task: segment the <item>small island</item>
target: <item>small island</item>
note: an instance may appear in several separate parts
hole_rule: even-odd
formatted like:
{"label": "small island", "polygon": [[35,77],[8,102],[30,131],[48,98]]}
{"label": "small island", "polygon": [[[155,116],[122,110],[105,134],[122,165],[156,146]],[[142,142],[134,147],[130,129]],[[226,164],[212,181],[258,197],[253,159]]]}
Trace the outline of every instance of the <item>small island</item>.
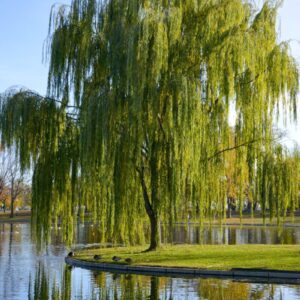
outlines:
{"label": "small island", "polygon": [[[106,248],[82,250],[76,253],[74,257],[66,257],[66,263],[70,265],[86,268],[109,270],[130,271],[152,273],[196,275],[210,275],[214,277],[222,276],[241,277],[271,278],[290,279],[300,279],[300,260],[299,262],[300,248],[298,245],[166,245],[153,252],[143,252],[143,246],[129,247]],[[122,259],[116,262],[111,259],[116,254]],[[101,260],[95,260],[93,256],[101,254]],[[130,264],[125,261],[130,257]]]}

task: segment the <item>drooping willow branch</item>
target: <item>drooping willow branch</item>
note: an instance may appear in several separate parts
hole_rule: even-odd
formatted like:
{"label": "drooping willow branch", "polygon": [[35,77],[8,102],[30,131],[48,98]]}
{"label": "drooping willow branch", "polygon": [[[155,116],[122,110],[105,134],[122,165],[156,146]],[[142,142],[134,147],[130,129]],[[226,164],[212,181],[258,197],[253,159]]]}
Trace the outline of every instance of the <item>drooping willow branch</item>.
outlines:
{"label": "drooping willow branch", "polygon": [[268,141],[269,142],[275,142],[279,140],[284,136],[282,135],[278,135],[280,136],[274,137],[271,139],[266,140],[265,138],[259,138],[246,141],[240,144],[225,148],[217,151],[212,155],[208,156],[205,160],[202,161],[209,161],[213,159],[226,152],[236,150],[242,147],[250,146],[251,145],[260,142],[264,141],[264,142]]}
{"label": "drooping willow branch", "polygon": [[[161,220],[173,224],[175,220],[185,218],[188,211],[201,220],[217,215],[222,219],[225,209],[224,200],[229,194],[235,201],[242,215],[246,189],[248,202],[258,201],[265,211],[269,210],[278,215],[284,215],[289,208],[293,212],[298,208],[296,183],[292,178],[298,178],[291,164],[298,161],[296,154],[292,157],[277,143],[274,128],[274,111],[282,104],[285,112],[297,110],[297,94],[299,90],[299,69],[286,44],[278,43],[276,28],[277,5],[267,0],[259,11],[253,12],[250,1],[229,0],[216,4],[215,0],[199,1],[127,0],[121,1],[73,0],[70,9],[52,10],[48,41],[49,67],[48,94],[60,100],[33,96],[26,102],[23,97],[11,98],[1,106],[1,135],[5,145],[17,144],[23,166],[28,166],[31,158],[35,163],[33,183],[33,203],[36,214],[34,221],[40,233],[49,233],[52,218],[64,220],[64,234],[70,239],[77,208],[83,207],[91,212],[93,221],[99,226],[102,241],[119,242],[133,244],[145,242],[144,221],[149,219],[145,198],[149,200],[155,217],[151,222],[151,235],[147,237],[153,248],[159,243],[157,226]],[[238,114],[235,130],[229,124],[230,103],[234,104]],[[225,153],[224,159],[212,159]],[[74,99],[75,105],[69,105],[69,99]],[[221,144],[230,146],[219,150]],[[250,139],[259,133],[260,138]]]}

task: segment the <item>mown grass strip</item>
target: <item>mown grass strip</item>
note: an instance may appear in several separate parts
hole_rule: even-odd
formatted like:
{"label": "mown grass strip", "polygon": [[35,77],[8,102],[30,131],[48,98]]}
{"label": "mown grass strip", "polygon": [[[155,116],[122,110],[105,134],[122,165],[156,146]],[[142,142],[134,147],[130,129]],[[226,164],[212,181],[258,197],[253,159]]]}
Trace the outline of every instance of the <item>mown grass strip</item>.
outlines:
{"label": "mown grass strip", "polygon": [[102,255],[100,262],[113,263],[112,256],[120,256],[122,259],[119,263],[125,264],[125,258],[132,258],[132,265],[141,265],[171,267],[178,267],[199,268],[215,270],[229,270],[233,268],[253,268],[281,270],[300,271],[300,245],[174,245],[166,245],[154,252],[142,252],[146,247],[139,246],[135,247],[104,248],[98,249],[85,250],[75,253],[75,258],[89,261],[93,261],[94,254]]}

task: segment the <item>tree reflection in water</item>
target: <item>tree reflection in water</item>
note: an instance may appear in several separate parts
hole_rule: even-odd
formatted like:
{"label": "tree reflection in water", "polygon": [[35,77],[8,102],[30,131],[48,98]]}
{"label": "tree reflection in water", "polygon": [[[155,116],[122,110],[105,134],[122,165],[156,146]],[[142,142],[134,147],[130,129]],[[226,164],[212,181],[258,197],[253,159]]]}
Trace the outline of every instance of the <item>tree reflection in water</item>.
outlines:
{"label": "tree reflection in water", "polygon": [[37,268],[34,280],[30,279],[28,291],[28,300],[49,299],[56,300],[61,299],[65,300],[76,299],[106,299],[123,300],[148,299],[152,300],[167,299],[212,299],[216,300],[221,299],[237,299],[241,300],[252,299],[256,300],[265,299],[283,299],[283,287],[271,284],[258,284],[217,279],[191,278],[175,278],[151,276],[97,272],[90,272],[91,280],[87,281],[82,279],[79,283],[72,280],[72,268],[65,266],[61,282],[49,277],[46,267],[41,262]]}
{"label": "tree reflection in water", "polygon": [[[63,267],[63,258],[68,252],[61,242],[60,231],[53,237],[52,242],[45,250],[40,253],[36,251],[36,244],[30,233],[31,229],[29,224],[13,224],[1,223],[0,228],[0,299],[75,299],[166,299],[249,299],[300,299],[300,287],[296,285],[282,285],[258,284],[216,279],[154,277],[138,275],[130,275],[114,274],[106,272],[94,272],[77,268],[71,269]],[[219,243],[224,242],[237,244],[251,242],[300,244],[300,234],[299,227],[284,228],[268,227],[236,227],[232,226],[203,228],[192,226],[176,226],[175,236],[178,242],[185,241],[188,236],[190,243]],[[91,244],[95,242],[94,236],[95,228],[88,225],[78,227],[78,245]],[[29,272],[32,276],[29,284]],[[44,262],[38,265],[38,261]],[[173,235],[174,231],[169,230]]]}

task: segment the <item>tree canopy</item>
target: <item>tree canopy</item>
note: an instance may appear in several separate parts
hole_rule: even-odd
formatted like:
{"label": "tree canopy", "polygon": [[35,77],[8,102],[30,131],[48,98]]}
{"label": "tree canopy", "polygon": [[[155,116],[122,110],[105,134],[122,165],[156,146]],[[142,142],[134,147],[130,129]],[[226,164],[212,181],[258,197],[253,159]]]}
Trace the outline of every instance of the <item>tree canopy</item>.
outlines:
{"label": "tree canopy", "polygon": [[[299,89],[298,66],[290,54],[288,43],[278,43],[276,28],[278,1],[266,1],[260,10],[249,1],[235,0],[174,0],[170,1],[160,0],[73,0],[71,6],[54,7],[51,13],[47,49],[50,64],[47,97],[42,97],[30,91],[12,91],[2,97],[1,112],[1,135],[4,146],[16,145],[23,169],[33,167],[33,216],[40,236],[48,236],[53,219],[61,218],[66,239],[72,238],[72,225],[77,213],[76,208],[86,205],[103,234],[103,239],[131,243],[143,242],[144,221],[149,217],[151,226],[150,249],[155,249],[159,243],[159,221],[171,223],[182,217],[185,210],[190,209],[202,220],[216,210],[221,216],[224,212],[227,194],[228,164],[234,163],[234,174],[241,211],[246,187],[251,193],[251,197],[261,203],[263,211],[272,206],[278,216],[283,216],[289,206],[294,211],[298,204],[298,191],[287,166],[286,156],[280,146],[274,144],[274,119],[280,108],[296,120],[297,94]],[[232,103],[237,116],[234,130],[229,125],[228,114]],[[228,150],[235,149],[235,160],[228,160]]]}

